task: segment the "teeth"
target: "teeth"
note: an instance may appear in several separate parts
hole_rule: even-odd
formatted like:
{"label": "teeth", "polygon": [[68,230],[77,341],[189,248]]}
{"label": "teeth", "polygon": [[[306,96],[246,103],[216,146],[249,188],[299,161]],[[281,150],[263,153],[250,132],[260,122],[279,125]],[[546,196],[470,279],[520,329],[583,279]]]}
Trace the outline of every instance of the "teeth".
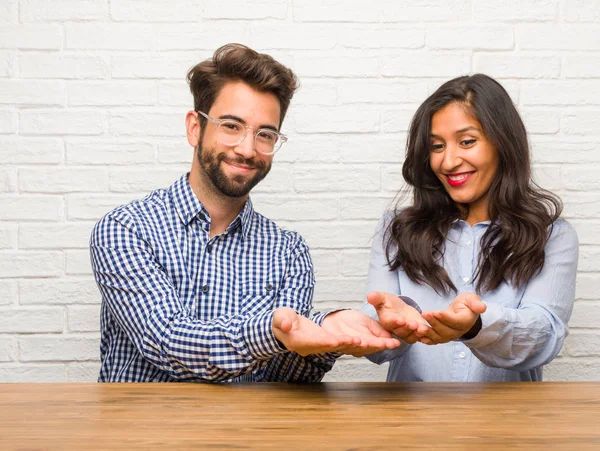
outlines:
{"label": "teeth", "polygon": [[458,181],[463,180],[469,176],[469,174],[462,174],[454,176],[450,175],[448,176],[450,180],[454,181]]}

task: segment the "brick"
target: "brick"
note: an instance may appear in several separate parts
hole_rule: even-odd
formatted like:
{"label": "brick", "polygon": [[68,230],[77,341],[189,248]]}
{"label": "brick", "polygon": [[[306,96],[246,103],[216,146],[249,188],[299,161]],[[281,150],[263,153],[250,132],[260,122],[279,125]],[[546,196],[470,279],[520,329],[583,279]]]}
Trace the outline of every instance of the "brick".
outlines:
{"label": "brick", "polygon": [[93,273],[90,260],[89,249],[83,250],[68,250],[65,252],[66,266],[66,274],[71,275],[92,275]]}
{"label": "brick", "polygon": [[600,109],[594,110],[586,110],[572,111],[564,114],[561,122],[564,132],[568,135],[582,135],[587,136],[596,134],[600,126]]}
{"label": "brick", "polygon": [[397,193],[404,184],[404,180],[402,176],[402,166],[399,164],[390,164],[382,168],[382,187],[384,191],[392,192]]}
{"label": "brick", "polygon": [[571,52],[577,50],[600,50],[600,28],[595,25],[545,24],[529,24],[517,25],[515,33],[517,47],[523,50],[553,50],[551,51],[565,50]]}
{"label": "brick", "polygon": [[337,93],[339,84],[333,81],[317,80],[306,80],[302,82],[301,87],[294,97],[294,101],[295,105],[336,105],[338,95]]}
{"label": "brick", "polygon": [[306,167],[294,171],[294,187],[297,192],[322,192],[353,191],[360,190],[361,192],[376,191],[380,189],[380,172],[379,167],[369,167],[365,166],[361,167],[337,166],[326,167],[321,166],[313,168]]}
{"label": "brick", "polygon": [[[274,166],[282,162],[293,163],[335,163],[340,161],[340,156],[345,150],[340,147],[341,143],[342,135],[331,134],[327,135],[323,134],[314,136],[289,133],[289,140],[276,155],[274,161]],[[357,138],[358,134],[352,137]]]}
{"label": "brick", "polygon": [[[197,23],[182,24],[154,25],[150,31],[153,35],[149,39],[156,39],[156,44],[147,48],[150,50],[167,51],[190,50],[196,55],[199,49],[207,50],[206,58],[212,55],[215,50],[226,43],[233,42],[245,43],[254,48],[261,48],[250,41],[251,37],[248,25],[244,22],[206,21],[202,23],[201,32]],[[186,5],[185,10],[190,9]],[[201,38],[195,38],[201,34]],[[200,62],[200,59],[194,63]]]}
{"label": "brick", "polygon": [[185,113],[181,111],[177,112],[130,112],[124,113],[114,112],[109,115],[109,131],[112,136],[180,136],[185,133]]}
{"label": "brick", "polygon": [[338,199],[332,198],[322,198],[318,199],[302,197],[293,194],[292,197],[270,196],[253,196],[253,203],[255,210],[275,221],[284,220],[294,221],[295,220],[329,220],[338,218]]}
{"label": "brick", "polygon": [[0,169],[0,192],[15,192],[17,185],[17,179],[16,168],[11,168],[9,169]]}
{"label": "brick", "polygon": [[448,49],[452,50],[461,49],[496,50],[510,50],[514,48],[513,28],[508,26],[478,25],[468,24],[470,25],[462,27],[455,24],[449,25],[436,25],[427,28],[427,34],[426,41],[428,49]]}
{"label": "brick", "polygon": [[47,365],[34,365],[10,364],[8,365],[0,365],[0,382],[5,383],[38,383],[65,382],[66,380],[64,365],[51,364]]}
{"label": "brick", "polygon": [[18,4],[17,0],[4,0],[0,5],[0,23],[14,23],[18,21]]}
{"label": "brick", "polygon": [[358,382],[385,382],[388,369],[388,364],[378,365],[371,362],[365,359],[338,359],[335,364],[332,370],[327,373],[323,379],[323,382],[345,382],[349,381]]}
{"label": "brick", "polygon": [[17,229],[18,225],[9,223],[0,223],[0,250],[13,249],[17,249]]}
{"label": "brick", "polygon": [[[202,0],[171,0],[168,2],[152,0],[141,3],[135,0],[110,0],[110,13],[112,20],[117,21],[146,22],[200,22],[204,17]],[[232,9],[228,3],[227,8],[220,5],[222,9],[228,10]]]}
{"label": "brick", "polygon": [[521,82],[521,102],[525,105],[550,105],[555,107],[558,105],[600,105],[600,80],[581,80],[579,81],[525,81]]}
{"label": "brick", "polygon": [[321,277],[326,278],[335,277],[339,275],[340,267],[340,258],[338,250],[311,250],[311,256],[315,270],[315,276],[318,282]]}
{"label": "brick", "polygon": [[63,42],[62,28],[57,25],[0,25],[0,48],[36,50],[61,50]]}
{"label": "brick", "polygon": [[352,196],[347,197],[345,196],[341,198],[340,209],[340,219],[345,220],[374,219],[379,219],[392,203],[393,199],[393,196],[380,197],[370,196],[366,197]]}
{"label": "brick", "polygon": [[[0,109],[0,134],[15,134],[18,130],[18,123],[17,116],[16,112],[6,109]],[[0,152],[2,150],[0,147]]]}
{"label": "brick", "polygon": [[543,188],[552,191],[558,191],[562,189],[565,184],[563,181],[562,172],[563,168],[556,166],[534,165],[532,169],[533,179]]}
{"label": "brick", "polygon": [[[111,50],[116,49],[123,50],[143,50],[155,48],[157,38],[153,34],[153,26],[149,24],[132,23],[134,24],[96,23],[67,23],[65,26],[65,49],[70,50],[90,49],[99,50]],[[159,33],[159,30],[155,29],[154,33]]]}
{"label": "brick", "polygon": [[0,195],[0,204],[3,206],[0,209],[0,220],[17,220],[40,221],[58,221],[63,217],[64,201],[60,196],[39,196],[17,195]]}
{"label": "brick", "polygon": [[384,22],[434,22],[467,21],[471,19],[471,2],[467,0],[452,0],[442,3],[430,0],[418,2],[407,0],[400,0],[400,1],[380,3],[380,10],[381,20]]}
{"label": "brick", "polygon": [[0,313],[0,333],[48,333],[63,332],[65,313],[62,308],[54,308],[52,309],[28,309],[2,310]]}
{"label": "brick", "polygon": [[596,301],[588,302],[580,301],[576,301],[574,306],[573,313],[569,322],[569,326],[572,328],[596,328],[600,319],[600,303]]}
{"label": "brick", "polygon": [[[170,164],[175,163],[184,163],[191,164],[194,157],[194,150],[183,136],[178,138],[173,138],[168,141],[159,141],[157,145],[158,149],[158,162]],[[279,160],[280,151],[275,158]],[[287,148],[288,144],[284,146]]]}
{"label": "brick", "polygon": [[600,190],[600,179],[598,179],[598,171],[595,167],[576,165],[578,166],[569,166],[565,165],[562,170],[565,186],[568,190],[574,190],[585,191]]}
{"label": "brick", "polygon": [[564,216],[567,218],[587,218],[594,219],[600,217],[600,195],[596,192],[567,191],[561,196],[564,204]]}
{"label": "brick", "polygon": [[66,365],[67,377],[67,382],[97,382],[100,369],[100,361],[93,361],[95,362],[71,363]]}
{"label": "brick", "polygon": [[403,161],[404,157],[404,150],[405,136],[377,135],[356,135],[340,137],[341,151],[341,161],[344,163],[398,163]]}
{"label": "brick", "polygon": [[14,76],[14,66],[15,66],[14,62],[15,58],[14,53],[6,50],[0,50],[0,77],[9,77]]}
{"label": "brick", "polygon": [[315,302],[364,302],[366,278],[366,272],[363,277],[357,278],[351,278],[321,279],[321,283],[315,286]]}
{"label": "brick", "polygon": [[[403,25],[394,26],[388,25],[377,24],[368,26],[343,26],[338,33],[339,45],[349,49],[416,49],[423,48],[425,44],[425,28],[408,28]],[[361,65],[363,61],[354,59],[354,65]]]}
{"label": "brick", "polygon": [[596,272],[600,271],[600,246],[596,246],[582,245],[579,249],[579,255],[578,270],[588,272]]}
{"label": "brick", "polygon": [[113,55],[111,58],[111,68],[112,78],[125,79],[176,79],[180,83],[185,77],[189,69],[199,62],[202,58],[197,59],[192,57],[189,53],[182,54],[169,52],[160,54],[139,54]]}
{"label": "brick", "polygon": [[379,74],[379,58],[373,55],[369,52],[353,52],[349,51],[341,55],[333,55],[329,53],[304,52],[298,53],[294,57],[293,66],[294,71],[303,81],[305,77],[337,77],[348,78],[359,77],[363,78],[368,77],[377,77]]}
{"label": "brick", "polygon": [[67,196],[67,220],[98,220],[107,213],[118,206],[126,204],[134,199],[130,194],[123,195],[101,194],[103,195],[80,194],[73,194]]}
{"label": "brick", "polygon": [[31,168],[19,171],[19,189],[23,192],[37,192],[58,193],[81,192],[95,192],[106,191],[108,187],[108,172],[106,168],[87,168],[83,167],[55,168],[52,167],[48,168]]}
{"label": "brick", "polygon": [[379,22],[380,13],[377,7],[365,8],[362,0],[337,0],[325,2],[314,0],[303,0],[305,1],[293,3],[293,16],[295,22],[331,22],[333,17],[336,22]]}
{"label": "brick", "polygon": [[63,82],[51,81],[12,80],[11,80],[0,81],[0,103],[22,105],[46,105],[50,106],[57,105],[59,106],[64,104],[65,92],[65,86]]}
{"label": "brick", "polygon": [[474,55],[473,64],[473,71],[487,74],[495,78],[524,78],[528,79],[547,78],[557,78],[560,74],[561,66],[559,57],[555,56],[541,56],[522,54],[479,53]]}
{"label": "brick", "polygon": [[578,233],[579,243],[580,245],[583,244],[600,245],[600,222],[596,221],[592,221],[585,219],[574,219],[570,221],[570,222]]}
{"label": "brick", "polygon": [[572,359],[572,358],[556,359],[549,365],[544,368],[544,380],[549,381],[594,381],[598,380],[598,376],[600,369],[600,359],[590,359],[582,358]]}
{"label": "brick", "polygon": [[[336,31],[330,27],[326,27],[314,25],[303,25],[299,24],[285,25],[265,25],[259,24],[252,27],[250,34],[252,47],[262,49],[296,49],[301,50],[324,49],[332,49],[336,44]],[[302,35],[302,39],[297,38]]]}
{"label": "brick", "polygon": [[279,164],[275,162],[266,178],[262,181],[253,189],[252,194],[263,193],[271,193],[284,194],[292,191],[292,173],[289,165]]}
{"label": "brick", "polygon": [[531,136],[531,148],[534,161],[538,163],[570,163],[574,162],[583,163],[596,163],[600,162],[600,142],[589,141],[587,137],[580,140],[566,141],[565,136],[558,139],[555,137]]}
{"label": "brick", "polygon": [[341,275],[353,277],[351,276],[364,278],[368,272],[370,257],[370,251],[366,250],[343,250],[341,256]]}
{"label": "brick", "polygon": [[89,241],[94,223],[79,223],[61,223],[37,225],[35,224],[21,224],[19,228],[19,249],[54,249],[58,250],[62,249],[85,248],[89,247]]}
{"label": "brick", "polygon": [[9,362],[17,360],[18,346],[16,339],[8,337],[4,337],[0,342],[0,362]]}
{"label": "brick", "polygon": [[[383,109],[382,116],[382,131],[385,133],[398,133],[407,131],[417,108],[416,106],[410,108],[404,107],[390,107]],[[396,144],[398,148],[402,149],[402,157],[403,155],[403,150],[405,142],[405,139],[400,139],[396,137]]]}
{"label": "brick", "polygon": [[34,162],[37,164],[57,164],[62,162],[64,150],[64,145],[61,139],[51,138],[35,139],[16,137],[11,137],[7,138],[0,138],[0,164],[25,164]]}
{"label": "brick", "polygon": [[59,279],[32,279],[20,280],[19,285],[19,300],[21,305],[41,305],[90,304],[97,304],[101,301],[101,296],[93,278],[69,277],[62,277]]}
{"label": "brick", "polygon": [[294,230],[297,230],[307,241],[311,249],[344,249],[353,248],[358,249],[362,248],[365,249],[370,248],[370,240],[376,225],[376,221],[344,222],[316,222],[303,222],[294,224]]}
{"label": "brick", "polygon": [[594,331],[595,332],[572,331],[565,341],[565,353],[570,356],[574,357],[591,356],[596,356],[600,355],[600,334]]}
{"label": "brick", "polygon": [[562,72],[565,78],[575,78],[579,79],[584,78],[600,78],[600,55],[596,55],[587,53],[582,54],[567,55],[563,57]]}
{"label": "brick", "polygon": [[387,56],[382,62],[382,73],[384,76],[397,77],[455,77],[460,74],[465,74],[471,72],[471,54],[463,52],[403,52]]}
{"label": "brick", "polygon": [[58,3],[51,0],[21,0],[20,5],[20,18],[21,22],[83,21],[90,20],[108,20],[108,6],[105,0],[62,0]]}
{"label": "brick", "polygon": [[363,133],[378,132],[380,125],[380,114],[377,108],[369,107],[361,107],[350,105],[351,106],[320,107],[322,106],[308,107],[303,106],[295,108],[293,117],[296,131],[300,133],[306,133],[310,134],[321,133]]}
{"label": "brick", "polygon": [[[173,107],[183,107],[193,109],[194,105],[193,97],[189,90],[189,86],[183,81],[180,80],[176,82],[161,82],[158,86],[158,104]],[[179,78],[183,78],[183,74],[182,76]]]}
{"label": "brick", "polygon": [[576,299],[591,300],[598,300],[600,297],[597,288],[600,281],[600,274],[584,273],[580,273],[577,275],[576,286]]}
{"label": "brick", "polygon": [[53,110],[40,110],[22,111],[20,115],[19,124],[19,133],[26,135],[99,135],[104,133],[104,126],[105,122],[104,113],[97,110],[93,111],[59,110],[55,109]]}
{"label": "brick", "polygon": [[500,2],[492,0],[478,0],[473,2],[472,8],[473,12],[473,19],[477,22],[496,22],[500,21],[513,22],[546,21],[551,21],[557,19],[558,5],[558,0],[537,0],[534,2],[522,2],[518,0],[508,0]]}
{"label": "brick", "polygon": [[529,108],[522,108],[520,111],[522,119],[525,124],[528,133],[533,134],[555,134],[559,132],[560,126],[560,112],[557,110],[548,110]]}
{"label": "brick", "polygon": [[100,306],[94,305],[96,306],[68,306],[68,330],[71,332],[100,332]]}
{"label": "brick", "polygon": [[564,7],[564,17],[567,22],[600,22],[600,4],[597,2],[592,2],[585,0],[566,0]]}
{"label": "brick", "polygon": [[76,139],[68,140],[66,144],[66,159],[68,164],[97,165],[124,165],[149,164],[155,162],[155,147],[153,143],[145,141],[124,140],[120,139],[110,138],[108,139]]}
{"label": "brick", "polygon": [[73,335],[71,336],[42,336],[22,337],[19,339],[20,355],[20,359],[25,362],[32,361],[81,361],[94,360],[99,357],[99,339],[95,337]]}
{"label": "brick", "polygon": [[117,169],[111,170],[110,177],[110,191],[115,192],[132,192],[137,193],[148,192],[160,188],[168,188],[183,174],[183,170],[176,168],[168,168],[150,167],[146,169]]}
{"label": "brick", "polygon": [[426,83],[388,80],[375,82],[371,80],[345,80],[338,83],[339,99],[340,103],[392,103],[396,104],[400,101],[408,103],[414,102],[415,103],[421,102],[427,95],[427,87]]}
{"label": "brick", "polygon": [[0,279],[0,305],[7,305],[16,304],[18,297],[18,285],[17,280],[10,280],[8,279],[4,280]]}
{"label": "brick", "polygon": [[[242,0],[231,0],[224,9],[223,5],[216,2],[203,2],[202,18],[211,19],[224,19],[228,20],[237,19],[244,20],[267,19],[286,19],[288,12],[288,0],[260,0],[249,2]],[[188,2],[184,2],[184,8],[189,8]]]}
{"label": "brick", "polygon": [[155,84],[150,81],[139,81],[131,82],[127,81],[95,82],[82,82],[76,81],[68,84],[67,91],[67,101],[69,106],[123,106],[152,105],[156,104],[157,92]]}
{"label": "brick", "polygon": [[27,52],[19,55],[19,74],[21,78],[30,79],[100,79],[107,78],[109,74],[109,66],[106,58],[96,55],[88,55],[77,53],[57,53]]}
{"label": "brick", "polygon": [[38,251],[34,252],[26,251],[0,251],[0,278],[27,277],[54,277],[62,275],[64,270],[64,255],[62,252]]}

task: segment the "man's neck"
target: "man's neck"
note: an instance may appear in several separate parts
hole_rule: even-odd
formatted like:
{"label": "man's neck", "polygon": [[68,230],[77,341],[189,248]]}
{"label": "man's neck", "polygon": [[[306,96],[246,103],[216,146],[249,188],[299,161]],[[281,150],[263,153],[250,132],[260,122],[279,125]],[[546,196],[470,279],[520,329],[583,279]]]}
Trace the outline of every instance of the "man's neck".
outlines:
{"label": "man's neck", "polygon": [[211,181],[199,175],[194,176],[194,172],[191,172],[189,178],[190,185],[193,191],[209,214],[211,219],[210,238],[223,233],[231,223],[239,214],[243,208],[249,196],[238,198],[229,197],[217,192]]}

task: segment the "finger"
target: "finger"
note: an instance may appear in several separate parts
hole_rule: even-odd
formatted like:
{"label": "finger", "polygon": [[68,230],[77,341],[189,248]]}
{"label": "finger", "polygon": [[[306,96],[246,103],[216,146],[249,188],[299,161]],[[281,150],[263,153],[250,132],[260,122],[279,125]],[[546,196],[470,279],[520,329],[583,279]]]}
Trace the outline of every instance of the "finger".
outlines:
{"label": "finger", "polygon": [[369,292],[367,295],[367,302],[377,309],[377,310],[381,309],[385,307],[386,299],[383,292],[372,291],[374,292]]}
{"label": "finger", "polygon": [[461,331],[466,328],[470,328],[476,319],[477,315],[469,310],[466,310],[459,314],[458,314],[447,309],[445,310],[437,311],[433,313],[435,319],[449,327],[456,330]]}
{"label": "finger", "polygon": [[444,343],[454,339],[456,332],[454,329],[450,328],[441,322],[436,318],[432,312],[428,312],[427,319],[430,326],[425,332],[422,337],[426,337],[436,343]]}
{"label": "finger", "polygon": [[475,295],[471,296],[469,296],[466,301],[466,305],[470,308],[470,310],[477,314],[481,314],[485,312],[487,308],[486,304],[484,304],[481,300],[479,296]]}
{"label": "finger", "polygon": [[298,317],[296,312],[290,309],[287,309],[276,312],[273,318],[273,327],[278,329],[285,333],[291,332],[294,322],[298,322]]}
{"label": "finger", "polygon": [[391,333],[384,328],[380,323],[372,319],[366,323],[369,331],[375,336],[378,337],[386,338],[390,338],[392,337]]}

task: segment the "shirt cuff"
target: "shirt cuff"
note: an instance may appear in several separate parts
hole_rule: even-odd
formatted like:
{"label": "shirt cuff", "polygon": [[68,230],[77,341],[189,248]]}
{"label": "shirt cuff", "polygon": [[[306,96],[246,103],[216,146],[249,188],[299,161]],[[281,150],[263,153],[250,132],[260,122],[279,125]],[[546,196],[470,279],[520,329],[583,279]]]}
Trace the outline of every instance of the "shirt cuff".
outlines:
{"label": "shirt cuff", "polygon": [[499,340],[502,335],[502,332],[507,322],[503,309],[498,304],[487,304],[487,308],[485,312],[480,315],[482,322],[482,327],[478,334],[474,338],[466,340],[461,340],[461,342],[470,348],[482,348],[491,344]]}
{"label": "shirt cuff", "polygon": [[277,354],[288,351],[278,341],[275,336],[272,328],[274,312],[269,309],[250,318],[243,323],[241,329],[241,333],[250,354],[254,359],[261,360],[265,360],[270,358]]}

